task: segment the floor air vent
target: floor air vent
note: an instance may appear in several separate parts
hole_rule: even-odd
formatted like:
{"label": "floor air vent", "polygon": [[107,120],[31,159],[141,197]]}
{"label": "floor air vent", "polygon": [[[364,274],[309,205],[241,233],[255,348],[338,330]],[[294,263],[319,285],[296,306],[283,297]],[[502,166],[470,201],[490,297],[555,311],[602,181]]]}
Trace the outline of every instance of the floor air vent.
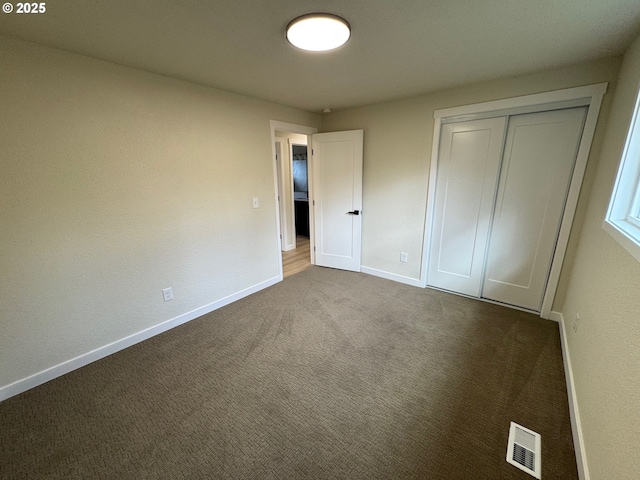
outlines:
{"label": "floor air vent", "polygon": [[508,445],[506,458],[507,462],[528,473],[538,479],[541,478],[541,435],[511,421]]}

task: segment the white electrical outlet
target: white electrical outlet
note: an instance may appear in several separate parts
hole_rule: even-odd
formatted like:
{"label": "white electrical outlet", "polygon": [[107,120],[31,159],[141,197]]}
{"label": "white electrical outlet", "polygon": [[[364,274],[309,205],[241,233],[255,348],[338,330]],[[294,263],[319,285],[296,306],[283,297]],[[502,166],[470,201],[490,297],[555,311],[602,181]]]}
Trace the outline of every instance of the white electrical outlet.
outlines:
{"label": "white electrical outlet", "polygon": [[173,292],[171,287],[170,287],[162,290],[163,296],[165,302],[173,300]]}
{"label": "white electrical outlet", "polygon": [[254,197],[253,200],[253,208],[255,209],[259,208],[259,201],[258,197]]}
{"label": "white electrical outlet", "polygon": [[408,260],[408,254],[405,252],[401,252],[401,254],[400,261],[406,263]]}
{"label": "white electrical outlet", "polygon": [[576,333],[578,328],[580,317],[578,313],[577,312],[574,319],[573,328],[574,333]]}

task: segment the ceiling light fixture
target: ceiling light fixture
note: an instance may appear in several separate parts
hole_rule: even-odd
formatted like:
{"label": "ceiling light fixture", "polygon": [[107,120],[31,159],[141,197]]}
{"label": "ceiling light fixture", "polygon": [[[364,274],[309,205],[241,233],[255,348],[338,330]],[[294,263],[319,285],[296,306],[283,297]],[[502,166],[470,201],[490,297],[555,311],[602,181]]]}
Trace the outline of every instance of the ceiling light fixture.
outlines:
{"label": "ceiling light fixture", "polygon": [[298,17],[291,21],[286,29],[286,37],[289,42],[296,47],[303,50],[317,52],[327,51],[335,49],[343,45],[349,40],[351,32],[349,23],[341,17],[335,15],[324,13],[313,13]]}

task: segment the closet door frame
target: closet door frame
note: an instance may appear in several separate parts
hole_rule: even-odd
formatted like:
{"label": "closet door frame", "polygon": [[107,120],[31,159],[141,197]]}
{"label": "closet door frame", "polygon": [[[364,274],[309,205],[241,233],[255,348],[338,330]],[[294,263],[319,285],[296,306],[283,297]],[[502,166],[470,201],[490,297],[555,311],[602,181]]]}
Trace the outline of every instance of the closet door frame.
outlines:
{"label": "closet door frame", "polygon": [[439,110],[434,111],[434,127],[423,247],[420,284],[426,288],[428,281],[428,266],[435,199],[435,189],[438,170],[438,156],[440,149],[440,137],[442,125],[447,123],[568,108],[579,106],[587,106],[588,110],[565,205],[556,246],[543,299],[540,316],[546,319],[557,316],[551,310],[559,281],[562,265],[568,244],[571,227],[577,206],[580,191],[603,97],[607,89],[607,83],[597,84],[505,99]]}

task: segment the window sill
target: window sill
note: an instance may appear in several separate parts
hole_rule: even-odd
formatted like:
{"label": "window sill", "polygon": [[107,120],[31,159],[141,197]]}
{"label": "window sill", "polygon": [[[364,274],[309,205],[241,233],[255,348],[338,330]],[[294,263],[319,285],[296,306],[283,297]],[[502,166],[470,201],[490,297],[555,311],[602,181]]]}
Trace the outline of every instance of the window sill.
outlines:
{"label": "window sill", "polygon": [[603,223],[603,229],[638,261],[640,262],[640,227],[624,220],[605,220]]}

